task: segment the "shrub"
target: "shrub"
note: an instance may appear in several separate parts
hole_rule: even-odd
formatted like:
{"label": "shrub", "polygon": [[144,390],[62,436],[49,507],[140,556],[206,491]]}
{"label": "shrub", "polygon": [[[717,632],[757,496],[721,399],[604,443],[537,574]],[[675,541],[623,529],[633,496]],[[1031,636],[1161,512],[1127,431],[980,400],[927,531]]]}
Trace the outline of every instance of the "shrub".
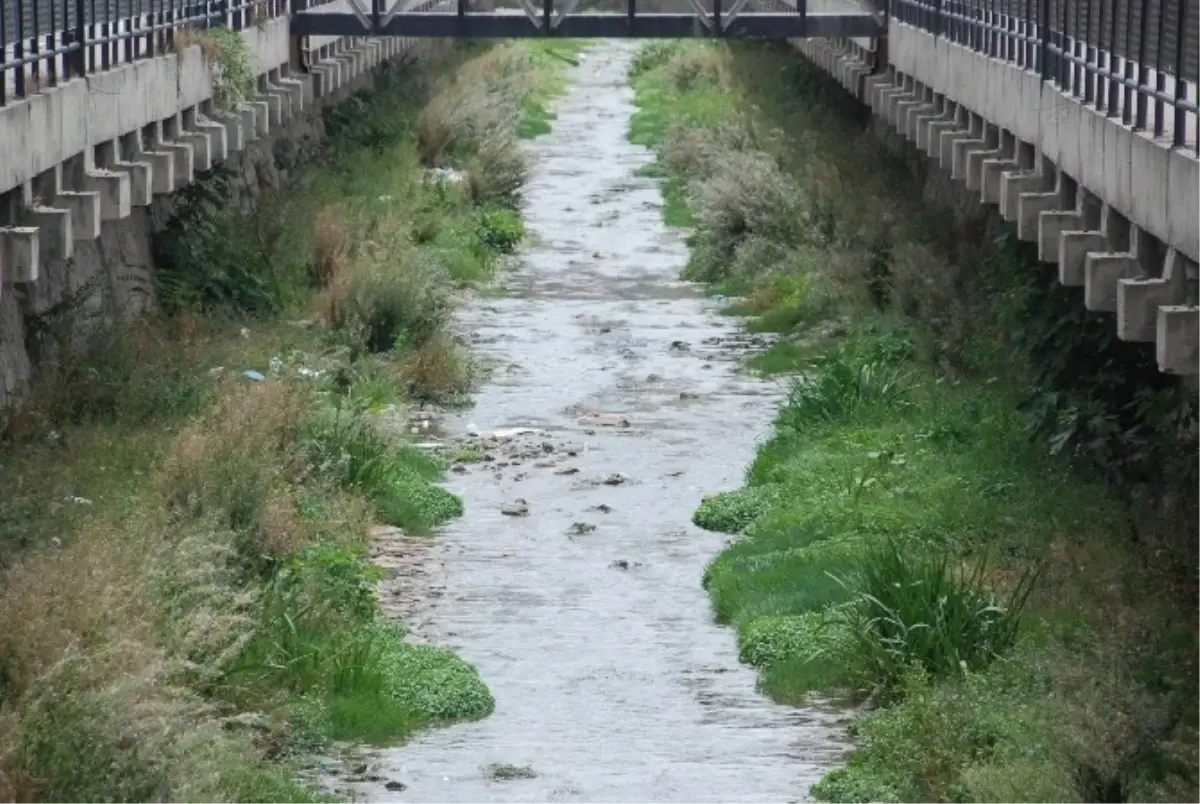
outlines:
{"label": "shrub", "polygon": [[654,41],[639,49],[630,66],[629,77],[633,79],[668,63],[681,52],[681,46],[679,42],[668,40]]}
{"label": "shrub", "polygon": [[263,513],[272,494],[290,480],[297,469],[292,451],[299,429],[303,398],[296,390],[278,381],[223,387],[217,407],[181,431],[172,444],[157,479],[158,488],[176,521],[199,520],[236,535],[239,556],[246,567],[261,569],[266,552],[262,542]]}
{"label": "shrub", "polygon": [[41,371],[26,408],[49,424],[137,423],[196,414],[211,397],[211,383],[199,366],[187,343],[173,341],[156,331],[151,319],[126,322],[78,309],[66,311],[55,321],[42,320],[30,328],[37,343]]}
{"label": "shrub", "polygon": [[792,180],[782,173],[772,158],[760,152],[733,152],[715,164],[711,174],[695,183],[692,204],[699,226],[696,252],[685,273],[685,278],[706,281],[718,281],[729,277],[736,249],[746,238],[755,237],[778,244],[794,244],[802,242],[803,220],[802,193]]}
{"label": "shrub", "polygon": [[1033,570],[1026,572],[1012,590],[1007,603],[1001,606],[985,587],[986,563],[981,557],[970,569],[954,568],[949,555],[905,557],[894,541],[890,542],[866,555],[853,583],[856,593],[851,631],[855,638],[851,653],[852,672],[861,691],[888,694],[895,692],[913,665],[932,675],[955,676],[980,670],[1014,645],[1024,609],[1037,575]]}
{"label": "shrub", "polygon": [[353,345],[371,352],[386,352],[401,344],[420,346],[442,328],[448,319],[450,308],[444,268],[427,253],[401,246],[385,249],[367,246],[365,252],[348,267],[343,278],[331,289],[329,318],[332,325]]}
{"label": "shrub", "polygon": [[472,200],[477,204],[499,204],[515,209],[520,204],[520,191],[526,179],[527,159],[513,137],[495,135],[482,140],[467,162],[467,186]]}
{"label": "shrub", "polygon": [[476,235],[483,248],[487,253],[495,255],[506,255],[514,252],[524,237],[524,224],[522,218],[510,209],[501,207],[480,209],[476,217]]}
{"label": "shrub", "polygon": [[388,524],[419,532],[462,513],[461,499],[430,482],[441,472],[441,465],[416,450],[400,448],[383,436],[375,426],[355,411],[340,408],[315,414],[308,421],[302,441],[313,469],[343,488],[356,491],[374,502],[380,519]]}

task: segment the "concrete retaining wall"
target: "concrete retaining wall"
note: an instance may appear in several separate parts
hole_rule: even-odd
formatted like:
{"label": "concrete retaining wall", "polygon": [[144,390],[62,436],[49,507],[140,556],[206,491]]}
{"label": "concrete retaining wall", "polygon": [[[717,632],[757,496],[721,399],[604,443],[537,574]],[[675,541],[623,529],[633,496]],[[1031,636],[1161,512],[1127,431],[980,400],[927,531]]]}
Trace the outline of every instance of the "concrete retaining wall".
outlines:
{"label": "concrete retaining wall", "polygon": [[836,78],[877,117],[978,198],[978,204],[994,206],[1022,240],[1037,243],[1041,260],[1058,266],[1059,281],[1080,288],[1088,310],[1113,314],[1120,339],[1154,344],[1160,371],[1194,377],[1200,373],[1200,308],[1197,304],[1197,260],[1200,256],[1200,165],[1194,152],[1178,148],[1094,111],[1041,79],[1039,75],[893,20],[889,28],[886,65],[874,66],[875,56],[854,43],[804,40],[793,43],[802,53]]}
{"label": "concrete retaining wall", "polygon": [[179,47],[176,53],[145,59],[71,81],[0,108],[0,330],[0,409],[23,391],[34,372],[26,346],[25,320],[51,310],[103,274],[111,296],[124,311],[137,312],[152,304],[150,236],[166,220],[171,195],[191,182],[195,174],[227,159],[235,161],[248,193],[279,181],[270,149],[277,138],[297,140],[323,138],[319,110],[369,82],[375,67],[413,47],[412,39],[342,39],[313,46],[307,72],[296,64],[286,16],[240,32],[250,51],[258,84],[258,96],[226,113],[214,108],[211,69],[199,44]]}

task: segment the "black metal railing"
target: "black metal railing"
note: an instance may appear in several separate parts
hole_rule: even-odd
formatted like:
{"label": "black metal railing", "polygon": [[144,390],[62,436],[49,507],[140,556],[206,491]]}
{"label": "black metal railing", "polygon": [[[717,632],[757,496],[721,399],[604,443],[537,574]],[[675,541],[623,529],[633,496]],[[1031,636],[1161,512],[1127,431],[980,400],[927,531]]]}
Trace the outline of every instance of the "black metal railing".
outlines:
{"label": "black metal railing", "polygon": [[289,0],[69,0],[0,0],[0,108],[15,99],[23,99],[68,79],[169,52],[176,47],[176,36],[180,29],[202,30],[214,27],[228,27],[239,30],[257,25],[287,12]]}
{"label": "black metal railing", "polygon": [[1197,73],[1200,66],[1200,0],[890,0],[895,20],[910,24],[987,55],[1036,72],[1066,94],[1139,131],[1169,140],[1176,147],[1200,148],[1197,138]]}

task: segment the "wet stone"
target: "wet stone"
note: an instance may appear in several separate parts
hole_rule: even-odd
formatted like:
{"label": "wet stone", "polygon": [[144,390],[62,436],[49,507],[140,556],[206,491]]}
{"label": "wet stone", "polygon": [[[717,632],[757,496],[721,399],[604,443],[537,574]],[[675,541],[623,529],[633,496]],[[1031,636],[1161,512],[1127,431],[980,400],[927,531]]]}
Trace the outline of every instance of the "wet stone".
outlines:
{"label": "wet stone", "polygon": [[607,413],[597,413],[583,416],[580,420],[581,424],[603,427],[629,428],[630,424],[629,420],[625,417],[619,414]]}
{"label": "wet stone", "polygon": [[590,510],[595,510],[602,513],[611,513],[612,507],[606,504],[602,503],[592,507]]}
{"label": "wet stone", "polygon": [[401,792],[407,789],[407,785],[398,781],[393,780],[388,782],[383,786],[390,792]]}
{"label": "wet stone", "polygon": [[562,466],[555,469],[554,474],[559,475],[572,475],[579,472],[578,468],[571,466]]}
{"label": "wet stone", "polygon": [[508,503],[503,504],[500,509],[502,514],[515,517],[526,516],[529,512],[529,507],[527,502],[523,499],[518,499]]}
{"label": "wet stone", "polygon": [[596,531],[596,525],[584,522],[574,522],[569,529],[569,533],[572,535],[582,535]]}
{"label": "wet stone", "polygon": [[621,485],[627,482],[628,478],[618,472],[605,476],[601,481],[602,485],[614,486]]}

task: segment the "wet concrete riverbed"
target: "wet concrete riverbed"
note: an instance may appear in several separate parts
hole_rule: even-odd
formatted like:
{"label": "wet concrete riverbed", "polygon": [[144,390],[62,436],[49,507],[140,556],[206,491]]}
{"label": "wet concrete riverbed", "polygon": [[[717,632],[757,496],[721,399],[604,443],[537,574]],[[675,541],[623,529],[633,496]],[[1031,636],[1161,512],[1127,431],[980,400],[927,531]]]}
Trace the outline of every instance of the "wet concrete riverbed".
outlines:
{"label": "wet concrete riverbed", "polygon": [[[781,389],[739,370],[746,349],[754,347],[696,286],[677,280],[688,255],[680,233],[664,228],[656,181],[634,175],[652,156],[626,139],[634,102],[626,75],[636,43],[597,43],[573,72],[570,91],[558,102],[553,132],[528,144],[536,165],[526,192],[526,220],[535,242],[502,280],[503,296],[482,295],[463,308],[459,322],[477,357],[494,367],[473,408],[443,421],[446,439],[483,446],[491,460],[460,465],[448,483],[466,502],[466,515],[432,539],[383,538],[378,561],[399,571],[383,590],[385,603],[408,623],[415,638],[450,647],[475,664],[496,698],[496,712],[485,720],[430,731],[370,759],[377,781],[356,783],[352,795],[368,801],[784,801],[804,799],[811,784],[846,752],[835,713],[775,706],[755,692],[755,671],[738,663],[734,631],[715,625],[700,576],[726,539],[691,526],[690,517],[704,495],[738,486],[756,443],[767,435]],[[534,778],[497,780],[484,771],[491,762],[531,767]]]}

